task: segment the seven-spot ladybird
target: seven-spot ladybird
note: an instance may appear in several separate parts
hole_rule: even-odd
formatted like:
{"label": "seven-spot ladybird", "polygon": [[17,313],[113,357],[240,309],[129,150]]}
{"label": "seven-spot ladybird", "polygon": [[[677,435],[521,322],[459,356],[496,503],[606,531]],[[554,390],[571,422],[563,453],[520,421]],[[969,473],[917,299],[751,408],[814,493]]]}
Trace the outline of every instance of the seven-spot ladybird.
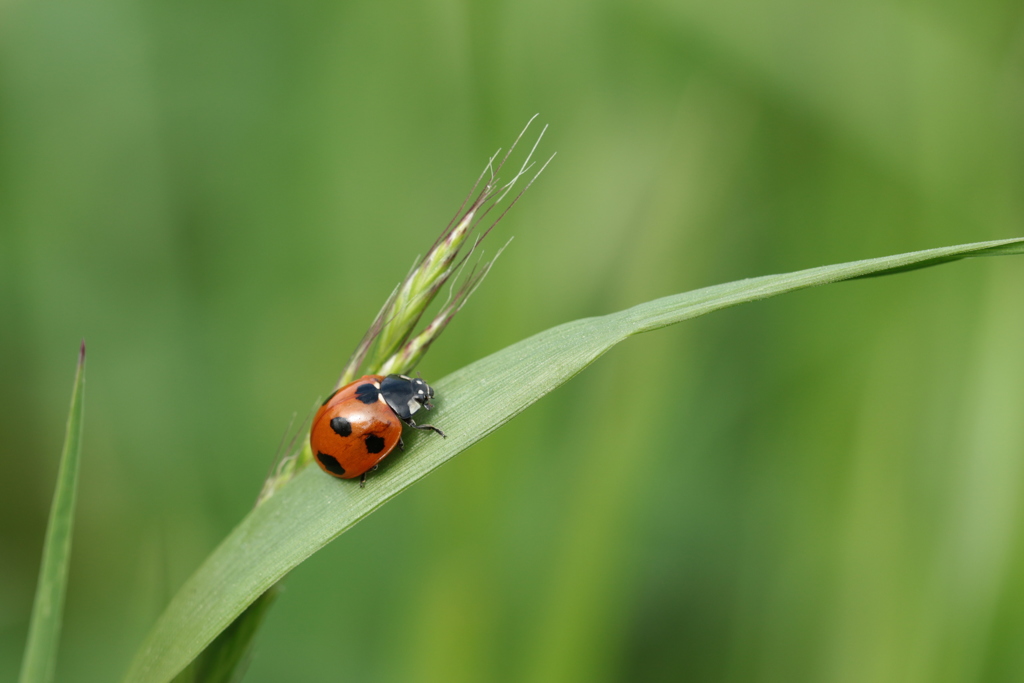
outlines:
{"label": "seven-spot ladybird", "polygon": [[313,419],[310,437],[311,449],[321,469],[333,476],[345,479],[361,477],[361,487],[365,482],[365,473],[373,468],[397,446],[404,448],[401,436],[403,422],[413,428],[431,430],[445,437],[444,432],[430,425],[416,425],[411,416],[421,408],[431,409],[430,399],[434,396],[434,390],[421,379],[392,374],[385,377],[380,375],[366,375],[334,392],[322,405]]}

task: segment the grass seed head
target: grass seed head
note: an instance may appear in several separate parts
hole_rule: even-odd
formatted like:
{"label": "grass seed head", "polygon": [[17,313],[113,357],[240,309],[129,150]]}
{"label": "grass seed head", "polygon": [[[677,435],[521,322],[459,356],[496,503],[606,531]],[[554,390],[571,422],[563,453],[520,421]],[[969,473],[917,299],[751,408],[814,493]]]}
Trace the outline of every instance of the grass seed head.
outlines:
{"label": "grass seed head", "polygon": [[[549,157],[511,200],[505,202],[518,182],[534,168],[533,155],[546,130],[545,125],[516,175],[504,183],[498,175],[537,115],[534,115],[503,157],[500,150],[492,156],[456,214],[429,249],[391,293],[347,363],[335,388],[340,388],[363,374],[404,374],[412,370],[485,278],[504,246],[488,262],[478,263],[465,272],[470,259],[490,232],[532,184],[554,157]],[[278,458],[266,479],[256,504],[260,504],[313,460],[307,437],[309,425],[301,425],[286,447],[278,449],[285,455]],[[414,334],[417,325],[428,308],[449,281],[448,296],[436,314],[422,330]],[[481,233],[477,228],[485,219],[490,223]]]}
{"label": "grass seed head", "polygon": [[[500,160],[501,149],[491,157],[465,201],[431,247],[396,288],[388,299],[347,364],[337,384],[339,388],[364,373],[405,373],[412,369],[481,282],[493,264],[493,259],[481,267],[472,269],[455,294],[449,294],[449,300],[421,332],[412,336],[422,316],[449,279],[461,272],[480,244],[550,162],[550,157],[509,202],[502,204],[521,179],[534,168],[533,155],[547,128],[542,130],[519,170],[510,181],[502,182],[499,174],[536,116],[534,116]],[[481,233],[476,228],[486,220],[492,221]],[[496,218],[488,218],[497,207]]]}

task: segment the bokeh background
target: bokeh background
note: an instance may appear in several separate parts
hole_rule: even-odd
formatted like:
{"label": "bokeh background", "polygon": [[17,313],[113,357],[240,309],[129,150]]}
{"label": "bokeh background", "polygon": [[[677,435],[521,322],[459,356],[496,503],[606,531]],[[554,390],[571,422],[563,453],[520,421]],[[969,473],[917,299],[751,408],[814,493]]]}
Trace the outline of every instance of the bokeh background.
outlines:
{"label": "bokeh background", "polygon": [[[430,380],[554,324],[717,282],[929,247],[1024,234],[1024,5],[995,1],[755,0],[304,2],[5,0],[0,12],[0,680],[13,680],[21,656],[80,337],[89,343],[84,453],[59,681],[116,681],[170,595],[251,506],[290,419],[327,392],[388,291],[447,222],[491,153],[510,142],[531,114],[552,126],[539,151],[558,158],[494,234],[491,249],[516,236],[491,275],[419,369]],[[882,682],[1009,681],[1024,678],[1024,259],[979,259],[896,277],[831,286],[737,308],[630,340],[502,429],[386,506],[294,571],[260,635],[247,681],[589,681]]]}

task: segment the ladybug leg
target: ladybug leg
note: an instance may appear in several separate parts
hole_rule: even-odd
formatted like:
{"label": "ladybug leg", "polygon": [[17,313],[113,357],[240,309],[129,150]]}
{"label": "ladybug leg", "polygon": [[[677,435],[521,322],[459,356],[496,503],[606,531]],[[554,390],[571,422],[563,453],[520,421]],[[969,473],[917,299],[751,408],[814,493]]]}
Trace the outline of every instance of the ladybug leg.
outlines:
{"label": "ladybug leg", "polygon": [[400,437],[397,445],[400,450],[404,451],[404,442],[402,438]]}
{"label": "ladybug leg", "polygon": [[421,430],[430,430],[435,432],[444,438],[447,438],[443,431],[431,425],[417,425],[410,417],[406,422],[410,427]]}
{"label": "ladybug leg", "polygon": [[360,487],[361,489],[365,487],[366,477],[366,473],[363,473],[360,478]]}

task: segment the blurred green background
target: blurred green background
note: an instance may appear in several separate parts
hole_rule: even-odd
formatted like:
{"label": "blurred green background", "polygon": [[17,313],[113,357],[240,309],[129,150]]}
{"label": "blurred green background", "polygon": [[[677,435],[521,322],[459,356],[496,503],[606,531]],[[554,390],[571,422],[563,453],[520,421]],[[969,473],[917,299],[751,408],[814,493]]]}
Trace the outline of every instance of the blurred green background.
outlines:
{"label": "blurred green background", "polygon": [[[857,0],[642,0],[638,2],[166,2],[5,0],[0,15],[0,681],[15,678],[24,640],[80,337],[89,344],[83,461],[59,681],[115,681],[171,594],[251,506],[293,412],[303,417],[327,391],[387,293],[450,218],[491,152],[509,143],[532,113],[552,127],[539,152],[558,158],[493,236],[489,251],[516,235],[489,278],[419,369],[432,380],[548,326],[711,283],[922,248],[1024,234],[1024,4],[1009,2],[881,2]],[[381,510],[293,572],[261,633],[247,681],[828,681],[832,682],[1003,681],[1024,679],[1024,259],[977,259],[909,275],[831,286],[742,307],[630,340],[498,432]]]}

